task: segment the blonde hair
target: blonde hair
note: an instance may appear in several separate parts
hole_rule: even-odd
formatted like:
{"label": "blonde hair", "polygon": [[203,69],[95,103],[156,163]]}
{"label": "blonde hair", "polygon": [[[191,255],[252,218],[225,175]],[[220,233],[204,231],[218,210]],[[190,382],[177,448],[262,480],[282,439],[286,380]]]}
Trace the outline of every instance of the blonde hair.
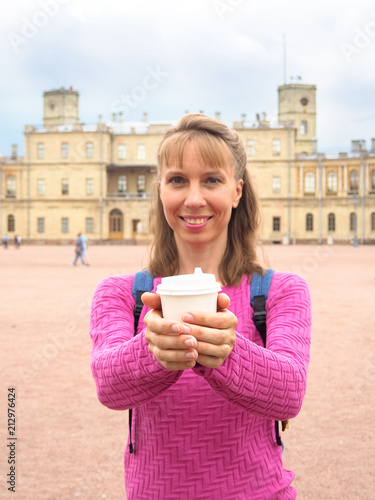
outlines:
{"label": "blonde hair", "polygon": [[[230,160],[234,169],[235,180],[243,180],[242,196],[237,207],[233,209],[228,226],[228,232],[227,245],[221,262],[219,266],[219,278],[224,285],[238,285],[246,274],[249,279],[253,272],[264,273],[263,269],[257,261],[257,235],[260,223],[260,216],[259,203],[247,169],[247,157],[242,141],[238,134],[223,123],[207,116],[200,114],[188,114],[181,118],[175,127],[167,131],[159,146],[158,153],[158,169],[156,175],[159,180],[162,167],[168,165],[171,157],[182,163],[184,148],[188,141],[194,141],[204,162],[212,167],[220,169]],[[149,271],[154,276],[168,276],[178,274],[179,269],[178,252],[173,231],[166,221],[160,196],[158,191],[156,198],[156,206],[152,212],[151,227],[154,236],[149,265]]]}

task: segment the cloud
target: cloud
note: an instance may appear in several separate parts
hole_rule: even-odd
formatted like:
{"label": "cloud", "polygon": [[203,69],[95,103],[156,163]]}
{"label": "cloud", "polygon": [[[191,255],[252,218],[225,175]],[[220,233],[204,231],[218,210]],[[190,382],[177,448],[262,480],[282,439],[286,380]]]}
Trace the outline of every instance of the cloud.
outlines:
{"label": "cloud", "polygon": [[[375,9],[370,1],[360,0],[354,5],[348,0],[327,2],[320,0],[313,2],[290,0],[222,0],[228,7],[220,11],[216,0],[192,0],[188,2],[139,0],[135,2],[110,0],[105,4],[91,0],[19,0],[5,3],[0,21],[2,62],[4,78],[0,84],[1,99],[0,110],[5,119],[0,140],[0,153],[9,152],[11,142],[22,142],[22,131],[25,124],[42,122],[42,91],[73,85],[80,93],[81,120],[86,123],[95,122],[101,113],[106,121],[111,118],[113,102],[140,85],[148,67],[159,68],[169,75],[132,110],[129,119],[139,119],[146,110],[152,120],[174,120],[187,110],[194,111],[202,110],[212,115],[219,110],[227,121],[238,119],[243,112],[252,117],[261,111],[277,112],[277,86],[283,83],[283,35],[286,34],[287,62],[287,82],[293,76],[302,75],[302,82],[318,85],[318,128],[319,150],[335,146],[341,150],[348,147],[348,136],[355,136],[361,123],[367,124],[363,133],[375,135],[375,121],[366,110],[373,99],[375,74],[372,70],[375,46]],[[12,33],[22,36],[24,31],[30,34],[16,52],[8,36]],[[345,43],[354,47],[354,51],[349,58],[343,48]],[[359,49],[361,31],[365,34]],[[359,123],[358,116],[368,116]],[[345,127],[339,116],[345,117]],[[36,26],[35,34],[30,24]]]}

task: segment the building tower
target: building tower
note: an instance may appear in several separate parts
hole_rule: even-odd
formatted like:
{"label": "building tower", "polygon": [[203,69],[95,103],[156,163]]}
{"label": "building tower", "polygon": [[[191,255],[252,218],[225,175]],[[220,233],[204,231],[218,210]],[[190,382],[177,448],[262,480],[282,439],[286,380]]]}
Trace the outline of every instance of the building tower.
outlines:
{"label": "building tower", "polygon": [[316,123],[316,85],[298,84],[285,84],[278,87],[278,119],[280,124],[290,124],[297,129],[295,148],[297,154],[306,153],[304,154],[311,155],[317,152]]}
{"label": "building tower", "polygon": [[43,95],[44,101],[43,126],[47,128],[60,125],[69,125],[67,124],[75,125],[79,123],[79,92],[72,89],[72,86],[69,90],[62,88],[58,90],[45,91]]}

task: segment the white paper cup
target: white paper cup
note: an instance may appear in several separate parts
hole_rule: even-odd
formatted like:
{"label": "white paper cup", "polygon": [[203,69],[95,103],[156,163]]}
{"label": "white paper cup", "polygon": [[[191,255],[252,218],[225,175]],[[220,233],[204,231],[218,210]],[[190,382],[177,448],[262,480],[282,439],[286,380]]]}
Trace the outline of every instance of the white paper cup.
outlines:
{"label": "white paper cup", "polygon": [[187,312],[194,310],[208,312],[217,312],[217,299],[218,293],[221,289],[220,284],[216,282],[215,274],[202,273],[201,268],[195,268],[194,274],[173,276],[162,278],[161,283],[157,287],[156,293],[160,294],[161,298],[162,312],[164,318],[182,321],[182,315]]}

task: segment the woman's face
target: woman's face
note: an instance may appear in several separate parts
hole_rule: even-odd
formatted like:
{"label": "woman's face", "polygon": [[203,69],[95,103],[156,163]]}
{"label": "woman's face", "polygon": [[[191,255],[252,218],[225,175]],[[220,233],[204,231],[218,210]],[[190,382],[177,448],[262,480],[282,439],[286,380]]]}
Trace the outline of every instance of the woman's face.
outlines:
{"label": "woman's face", "polygon": [[206,245],[222,245],[223,252],[226,246],[228,225],[231,217],[232,209],[237,207],[242,194],[243,180],[235,180],[234,168],[229,159],[224,168],[215,169],[210,165],[205,164],[199,153],[197,144],[193,141],[188,141],[185,147],[181,167],[178,161],[173,162],[173,155],[169,164],[162,168],[159,186],[161,200],[164,208],[164,212],[167,222],[174,231],[177,245],[184,244],[199,247]]}

